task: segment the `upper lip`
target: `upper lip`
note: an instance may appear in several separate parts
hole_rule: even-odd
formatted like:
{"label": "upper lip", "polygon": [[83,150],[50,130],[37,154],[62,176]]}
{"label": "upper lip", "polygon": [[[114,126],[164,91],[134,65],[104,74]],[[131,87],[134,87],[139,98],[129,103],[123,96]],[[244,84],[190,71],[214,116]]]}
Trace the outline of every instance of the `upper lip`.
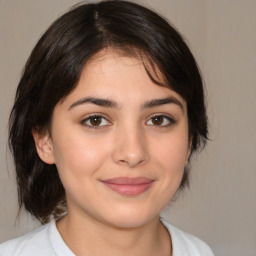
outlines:
{"label": "upper lip", "polygon": [[146,184],[150,183],[154,181],[155,180],[144,177],[118,177],[114,178],[104,180],[101,180],[102,182],[111,184],[122,185],[135,185]]}

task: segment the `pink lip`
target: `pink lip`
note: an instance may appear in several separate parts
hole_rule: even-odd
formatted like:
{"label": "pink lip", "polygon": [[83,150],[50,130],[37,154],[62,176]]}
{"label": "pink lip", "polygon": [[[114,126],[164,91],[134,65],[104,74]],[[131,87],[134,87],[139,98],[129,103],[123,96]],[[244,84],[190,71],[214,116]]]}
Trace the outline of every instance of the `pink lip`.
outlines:
{"label": "pink lip", "polygon": [[143,177],[137,177],[133,178],[127,177],[119,177],[115,178],[101,181],[102,183],[112,190],[120,194],[125,195],[130,195],[130,196],[134,195],[138,195],[144,192],[150,188],[154,181],[154,180]]}

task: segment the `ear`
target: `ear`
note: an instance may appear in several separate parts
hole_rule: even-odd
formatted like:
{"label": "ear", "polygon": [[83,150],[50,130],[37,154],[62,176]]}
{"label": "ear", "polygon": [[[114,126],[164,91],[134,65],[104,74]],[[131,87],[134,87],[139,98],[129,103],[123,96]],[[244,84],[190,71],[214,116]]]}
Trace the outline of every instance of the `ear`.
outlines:
{"label": "ear", "polygon": [[185,164],[185,166],[188,165],[190,158],[192,150],[192,144],[193,138],[192,136],[189,140],[189,142],[187,152]]}
{"label": "ear", "polygon": [[39,129],[33,128],[32,131],[32,135],[34,139],[36,148],[38,155],[42,161],[48,164],[53,164],[55,163],[53,151],[53,147],[52,142],[50,136],[48,132],[40,132]]}

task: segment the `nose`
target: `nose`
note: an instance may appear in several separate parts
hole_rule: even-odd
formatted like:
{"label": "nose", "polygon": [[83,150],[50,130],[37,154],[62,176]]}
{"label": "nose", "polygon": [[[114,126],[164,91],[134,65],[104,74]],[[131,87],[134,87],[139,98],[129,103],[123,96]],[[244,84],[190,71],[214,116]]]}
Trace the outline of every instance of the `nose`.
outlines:
{"label": "nose", "polygon": [[141,166],[148,162],[149,158],[149,154],[148,150],[147,143],[144,133],[138,128],[127,128],[125,129],[120,129],[120,131],[116,134],[115,138],[113,154],[113,159],[116,163],[121,165],[125,165],[130,168]]}

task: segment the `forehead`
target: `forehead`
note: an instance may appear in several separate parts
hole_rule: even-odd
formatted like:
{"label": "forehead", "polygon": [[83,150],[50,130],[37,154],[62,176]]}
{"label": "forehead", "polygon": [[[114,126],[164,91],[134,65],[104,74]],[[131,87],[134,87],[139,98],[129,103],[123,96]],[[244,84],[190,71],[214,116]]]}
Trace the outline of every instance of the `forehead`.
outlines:
{"label": "forehead", "polygon": [[[170,96],[176,96],[185,106],[185,101],[176,93],[167,86],[159,86],[152,80],[151,76],[154,76],[154,79],[165,85],[165,83],[159,71],[153,69],[150,63],[138,56],[125,55],[119,52],[111,50],[102,50],[102,51],[93,56],[86,64],[83,69],[78,83],[76,87],[66,99],[66,100],[71,101],[83,97],[97,97],[114,99],[115,101],[126,102],[129,100],[130,103],[145,101],[154,98],[162,98]],[[148,74],[149,71],[151,75]]]}
{"label": "forehead", "polygon": [[[142,72],[146,72],[153,82],[169,88],[168,83],[155,62],[149,54],[145,52],[141,49],[138,49],[132,46],[125,46],[122,48],[118,48],[108,47],[104,48],[92,56],[87,62],[84,69],[89,69],[92,71],[93,67],[99,68],[102,64],[106,64],[109,66],[104,65],[104,71],[108,72],[115,71],[118,63],[123,65],[123,68],[127,69],[131,66],[135,66],[140,67],[139,66],[143,68]],[[103,70],[98,69],[98,73]]]}

